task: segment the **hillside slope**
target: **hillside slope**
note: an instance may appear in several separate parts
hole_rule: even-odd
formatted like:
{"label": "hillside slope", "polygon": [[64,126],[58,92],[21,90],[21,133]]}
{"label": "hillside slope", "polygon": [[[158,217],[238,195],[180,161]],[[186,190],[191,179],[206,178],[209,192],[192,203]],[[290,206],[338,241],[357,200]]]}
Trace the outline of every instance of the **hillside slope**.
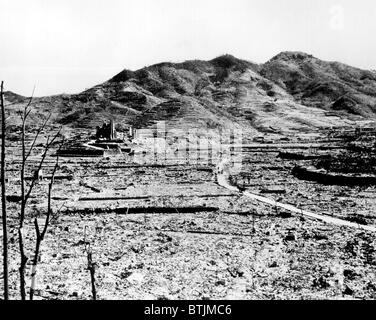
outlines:
{"label": "hillside slope", "polygon": [[[376,76],[374,72],[357,69],[337,62],[325,62],[305,53],[295,52],[283,52],[261,65],[238,59],[230,55],[221,56],[209,61],[192,60],[181,63],[160,63],[136,71],[124,70],[106,82],[76,95],[61,95],[34,99],[39,114],[52,111],[55,123],[75,128],[92,128],[110,118],[114,118],[120,126],[131,124],[138,128],[153,127],[157,121],[163,120],[171,128],[187,130],[205,130],[213,128],[238,128],[250,133],[265,132],[282,133],[307,130],[342,125],[352,125],[353,121],[374,120],[376,113]],[[14,105],[23,100],[18,96],[8,93],[5,98]]]}
{"label": "hillside slope", "polygon": [[376,73],[351,67],[338,62],[328,62],[322,61],[308,54],[297,52],[285,52],[278,55],[262,66],[260,74],[276,83],[282,88],[294,96],[294,99],[305,105],[328,109],[334,111],[344,111],[356,115],[360,115],[365,117],[374,116],[376,112]]}

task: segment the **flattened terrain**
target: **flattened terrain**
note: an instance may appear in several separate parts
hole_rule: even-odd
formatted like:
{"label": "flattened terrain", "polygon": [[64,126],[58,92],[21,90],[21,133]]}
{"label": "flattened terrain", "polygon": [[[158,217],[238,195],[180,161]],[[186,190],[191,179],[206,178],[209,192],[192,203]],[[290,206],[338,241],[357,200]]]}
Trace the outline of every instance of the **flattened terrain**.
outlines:
{"label": "flattened terrain", "polygon": [[[55,209],[61,208],[61,213],[53,221],[43,245],[38,275],[37,299],[91,299],[90,278],[87,268],[85,244],[90,243],[93,250],[93,257],[98,266],[96,273],[98,295],[99,299],[293,299],[338,299],[347,298],[374,299],[376,295],[376,246],[374,234],[350,228],[335,226],[289,214],[234,193],[218,185],[215,178],[215,167],[204,163],[170,163],[162,161],[143,164],[132,163],[128,158],[119,156],[114,158],[62,158],[58,175],[73,178],[56,180],[52,202]],[[289,168],[293,165],[276,158],[276,154],[252,152],[249,156],[255,161],[246,171],[251,175],[244,186],[255,193],[273,184],[287,190],[286,194],[268,196],[306,208],[342,217],[355,212],[368,211],[369,223],[373,224],[374,201],[368,195],[375,191],[371,187],[362,191],[363,198],[355,196],[358,191],[339,187],[324,187],[318,184],[300,181],[289,174]],[[39,183],[30,202],[29,219],[26,229],[28,252],[32,254],[34,233],[32,222],[34,216],[41,218],[46,206],[47,179]],[[14,227],[19,204],[15,202],[9,202],[11,232],[10,269],[13,298],[17,297],[18,274],[17,236]],[[8,195],[17,194],[18,163],[14,161],[8,165]],[[50,157],[48,164],[52,164],[54,159]]]}

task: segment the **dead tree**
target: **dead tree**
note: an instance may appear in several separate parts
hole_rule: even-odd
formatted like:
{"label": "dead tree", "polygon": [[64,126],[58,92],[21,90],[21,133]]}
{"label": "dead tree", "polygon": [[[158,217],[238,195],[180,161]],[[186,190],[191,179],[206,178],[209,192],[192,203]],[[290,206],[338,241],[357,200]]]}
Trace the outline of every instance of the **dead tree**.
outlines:
{"label": "dead tree", "polygon": [[[21,115],[22,125],[21,139],[22,155],[22,159],[20,176],[21,188],[21,206],[19,219],[18,232],[20,259],[20,265],[19,269],[20,279],[20,292],[22,300],[26,300],[26,289],[25,272],[27,263],[29,259],[25,251],[24,236],[24,229],[26,210],[27,204],[34,187],[38,179],[34,176],[29,185],[26,185],[25,172],[27,161],[32,152],[33,151],[38,138],[46,126],[51,116],[51,114],[46,118],[42,125],[38,129],[30,146],[27,151],[25,137],[26,139],[26,122],[31,112],[31,106],[33,95],[30,98]],[[60,133],[60,129],[52,138],[48,137],[45,145],[44,150],[38,165],[37,169],[38,173],[41,169],[48,152]]]}
{"label": "dead tree", "polygon": [[91,280],[92,294],[92,299],[95,300],[97,299],[96,289],[95,280],[95,276],[96,264],[92,259],[92,252],[90,248],[89,249],[87,252],[88,267],[87,267],[90,273]]}
{"label": "dead tree", "polygon": [[51,201],[53,184],[54,184],[54,179],[56,171],[59,165],[59,158],[58,155],[50,180],[48,187],[48,194],[47,211],[42,232],[40,229],[37,218],[34,219],[34,224],[36,235],[36,241],[33,261],[32,264],[31,283],[29,296],[30,300],[33,300],[35,289],[37,269],[38,262],[40,257],[40,250],[42,241],[43,241],[47,231],[52,215]]}
{"label": "dead tree", "polygon": [[87,255],[87,269],[90,273],[91,284],[92,294],[92,298],[93,300],[97,300],[96,286],[95,276],[95,273],[97,265],[94,261],[93,263],[92,254],[91,243],[86,240],[86,226],[85,229],[85,237],[84,241],[85,245],[85,251]]}
{"label": "dead tree", "polygon": [[4,300],[8,300],[9,298],[8,270],[8,236],[7,223],[6,200],[6,192],[5,169],[5,146],[6,128],[5,109],[3,95],[3,81],[1,82],[0,97],[2,124],[1,128],[2,132],[1,141],[2,141],[1,150],[1,185],[2,207],[2,214],[3,236],[3,271],[4,293]]}

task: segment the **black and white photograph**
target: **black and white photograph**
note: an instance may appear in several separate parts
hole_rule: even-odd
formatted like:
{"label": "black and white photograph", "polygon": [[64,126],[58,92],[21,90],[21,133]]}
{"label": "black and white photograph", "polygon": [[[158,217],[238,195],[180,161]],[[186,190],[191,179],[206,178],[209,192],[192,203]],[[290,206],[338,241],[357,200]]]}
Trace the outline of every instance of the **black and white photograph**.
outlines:
{"label": "black and white photograph", "polygon": [[[229,316],[235,311],[230,301],[374,300],[376,296],[376,44],[376,2],[370,0],[0,0],[0,117],[1,157],[0,300],[118,300],[147,301],[139,316],[198,319],[211,315]],[[197,301],[184,309],[172,306],[173,301]]]}

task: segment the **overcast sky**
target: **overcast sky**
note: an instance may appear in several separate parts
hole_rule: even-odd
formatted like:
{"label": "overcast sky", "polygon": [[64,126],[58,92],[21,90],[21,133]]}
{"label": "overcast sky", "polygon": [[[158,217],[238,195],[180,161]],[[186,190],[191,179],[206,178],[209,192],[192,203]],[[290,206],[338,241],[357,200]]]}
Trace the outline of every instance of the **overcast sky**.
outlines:
{"label": "overcast sky", "polygon": [[178,62],[188,59],[211,59],[226,52],[260,64],[282,51],[303,51],[325,60],[335,60],[366,69],[376,69],[376,1],[372,0],[183,0],[0,0],[0,80],[4,80],[7,89],[28,96],[36,84],[36,96],[64,93],[75,93],[105,81],[125,68],[134,70],[152,64],[164,61]]}

